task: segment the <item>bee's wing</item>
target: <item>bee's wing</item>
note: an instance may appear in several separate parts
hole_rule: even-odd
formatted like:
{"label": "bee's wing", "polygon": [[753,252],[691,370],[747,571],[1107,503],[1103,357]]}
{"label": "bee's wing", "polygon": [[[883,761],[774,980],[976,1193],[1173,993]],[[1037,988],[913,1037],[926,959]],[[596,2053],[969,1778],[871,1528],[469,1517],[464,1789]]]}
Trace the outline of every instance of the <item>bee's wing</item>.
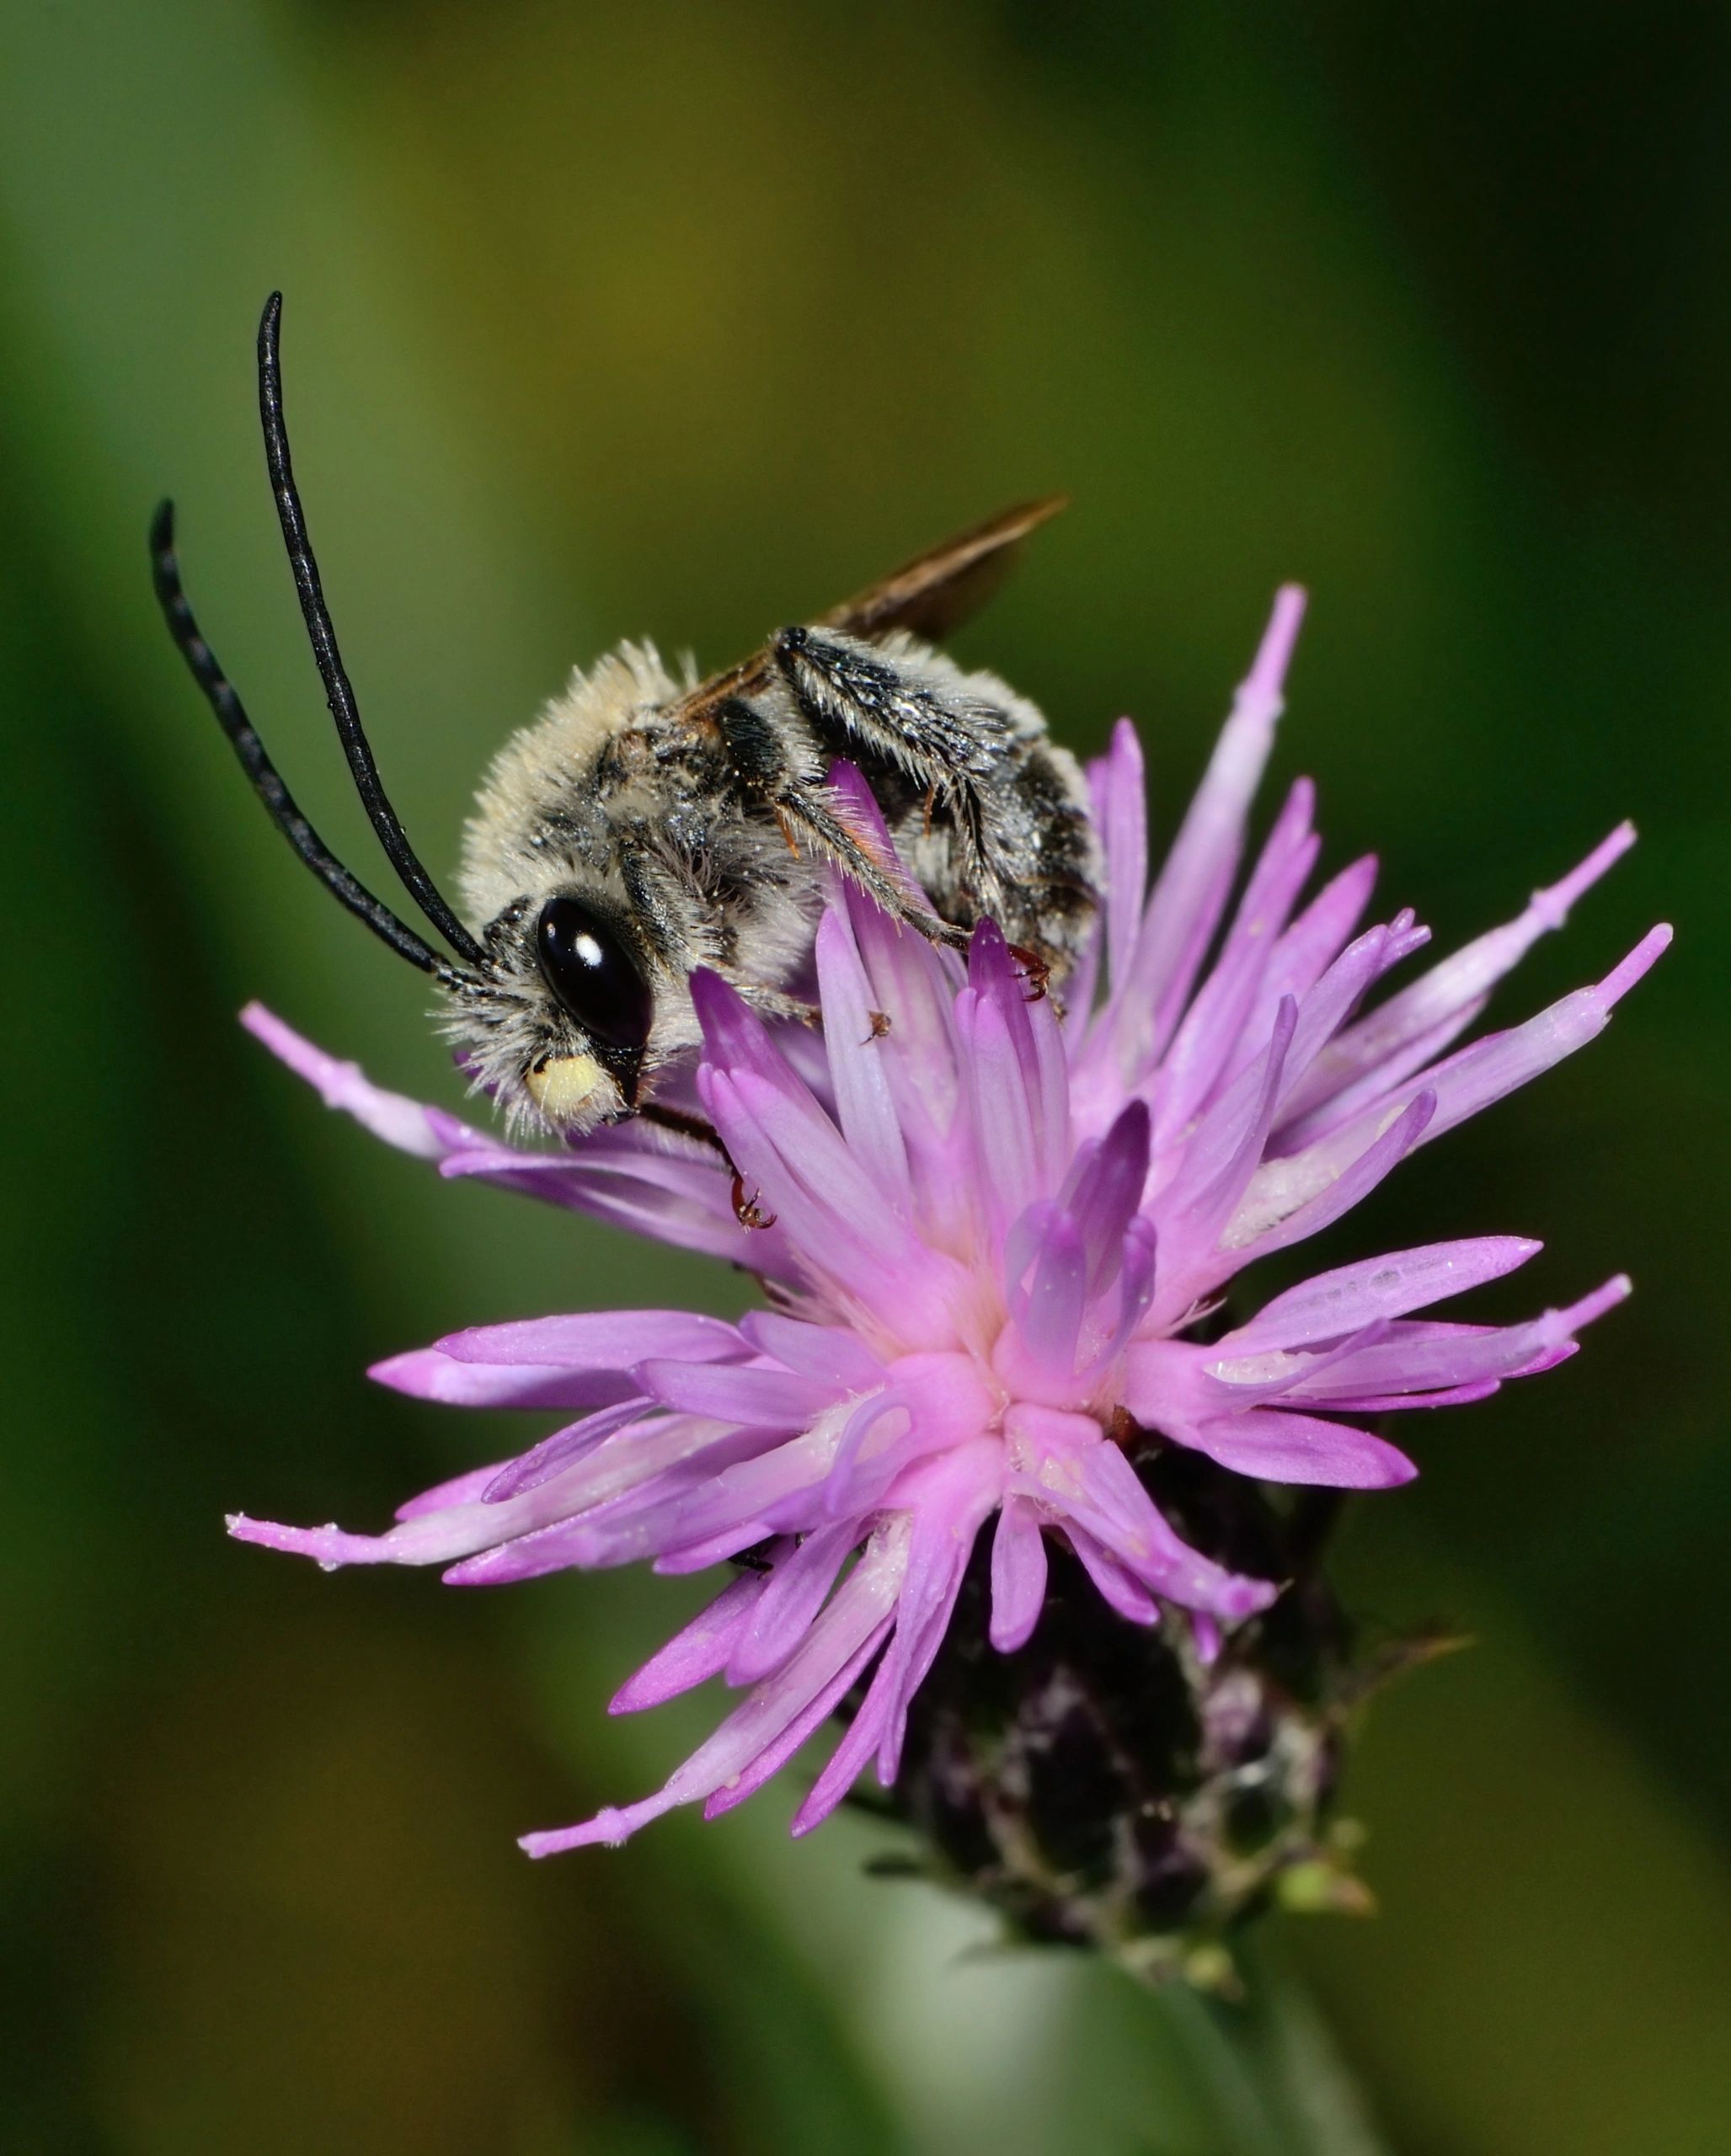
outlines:
{"label": "bee's wing", "polygon": [[[818,618],[820,626],[868,638],[902,628],[935,640],[943,637],[985,605],[1012,567],[1018,549],[1028,535],[1067,505],[1067,495],[1054,494],[1010,508],[916,558]],[[699,724],[729,697],[749,696],[762,688],[773,675],[770,654],[764,648],[724,672],[708,678],[670,707],[683,722]]]}
{"label": "bee's wing", "polygon": [[1068,496],[1054,494],[1011,508],[927,551],[822,616],[820,625],[865,638],[903,628],[930,639],[939,640],[978,611],[993,595],[1011,568],[1021,545],[1034,531],[1067,505]]}

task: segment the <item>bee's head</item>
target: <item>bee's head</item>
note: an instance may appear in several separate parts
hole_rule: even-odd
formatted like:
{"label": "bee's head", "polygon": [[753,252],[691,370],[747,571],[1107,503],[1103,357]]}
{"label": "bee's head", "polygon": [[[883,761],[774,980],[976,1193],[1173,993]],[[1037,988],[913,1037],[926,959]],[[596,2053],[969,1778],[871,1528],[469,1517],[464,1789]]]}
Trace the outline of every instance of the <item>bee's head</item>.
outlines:
{"label": "bee's head", "polygon": [[484,932],[485,965],[475,974],[456,976],[445,984],[452,1001],[446,1030],[462,1051],[473,1078],[510,1113],[565,1133],[580,1133],[629,1113],[637,1105],[655,1011],[654,995],[638,939],[625,911],[592,893],[567,889],[538,900],[517,899]]}

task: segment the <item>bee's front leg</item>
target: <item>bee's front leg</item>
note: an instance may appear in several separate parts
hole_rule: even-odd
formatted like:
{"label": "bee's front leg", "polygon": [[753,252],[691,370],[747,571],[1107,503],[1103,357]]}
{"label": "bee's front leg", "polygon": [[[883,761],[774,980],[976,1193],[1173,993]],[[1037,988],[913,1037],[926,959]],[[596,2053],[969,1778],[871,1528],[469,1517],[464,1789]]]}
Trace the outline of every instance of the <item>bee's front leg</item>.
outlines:
{"label": "bee's front leg", "polygon": [[938,654],[890,654],[858,640],[816,628],[794,627],[779,631],[770,646],[778,672],[808,724],[832,752],[887,764],[925,792],[927,825],[938,809],[954,831],[961,853],[964,882],[980,910],[996,913],[1003,896],[993,861],[986,799],[1015,754],[1007,714]]}

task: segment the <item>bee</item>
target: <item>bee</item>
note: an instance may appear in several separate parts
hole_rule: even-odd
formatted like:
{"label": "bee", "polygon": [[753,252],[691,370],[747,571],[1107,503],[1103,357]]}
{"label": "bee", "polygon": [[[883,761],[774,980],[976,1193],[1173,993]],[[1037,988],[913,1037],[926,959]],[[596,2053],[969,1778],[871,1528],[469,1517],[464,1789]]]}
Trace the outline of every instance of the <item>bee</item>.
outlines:
{"label": "bee", "polygon": [[[838,868],[907,928],[939,944],[960,945],[984,916],[999,922],[1038,994],[1071,965],[1098,905],[1098,858],[1084,780],[1073,756],[1050,739],[1039,710],[991,673],[963,670],[933,644],[991,595],[1024,539],[1064,504],[1052,497],[1011,510],[931,551],[813,622],[783,627],[748,659],[708,679],[668,670],[650,644],[626,643],[594,664],[500,752],[467,829],[460,887],[467,921],[446,901],[416,854],[384,791],[338,645],[294,478],[282,403],[280,293],[267,302],[258,337],[259,406],[272,493],[313,651],[351,775],[380,844],[443,949],[402,921],[326,848],[297,806],[196,623],[181,584],[171,503],[159,507],[150,535],[155,589],[173,638],[268,812],[299,856],[341,903],[444,991],[444,1024],[469,1075],[516,1119],[572,1136],[639,1112],[678,1125],[692,1120],[653,1096],[699,1038],[688,980],[697,967],[713,968],[767,1018],[816,1020],[804,990],[827,873]],[[878,826],[827,776],[837,759],[858,767],[883,816]]]}

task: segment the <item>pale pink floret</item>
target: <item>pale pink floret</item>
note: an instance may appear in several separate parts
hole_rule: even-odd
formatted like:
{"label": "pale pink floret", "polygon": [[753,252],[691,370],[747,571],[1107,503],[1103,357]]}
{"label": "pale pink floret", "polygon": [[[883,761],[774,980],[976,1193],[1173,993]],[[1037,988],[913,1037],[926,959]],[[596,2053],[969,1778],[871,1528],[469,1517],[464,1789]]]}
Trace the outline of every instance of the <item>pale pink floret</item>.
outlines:
{"label": "pale pink floret", "polygon": [[[512,1460],[487,1465],[410,1502],[382,1537],[232,1520],[234,1534],[321,1561],[440,1564],[461,1584],[647,1560],[664,1572],[696,1571],[751,1551],[754,1563],[619,1692],[614,1710],[636,1711],[719,1675],[745,1698],[655,1796],[524,1844],[533,1854],[626,1835],[677,1804],[724,1812],[759,1786],[863,1683],[862,1701],[793,1822],[804,1833],[836,1805],[869,1761],[893,1782],[910,1705],[943,1641],[976,1537],[991,1526],[990,1640],[1007,1652],[1029,1638],[1045,1596],[1047,1534],[1062,1536],[1113,1609],[1138,1625],[1186,1612],[1205,1644],[1269,1604],[1279,1583],[1234,1574],[1178,1539],[1117,1442],[1125,1420],[1262,1481],[1370,1489],[1413,1476],[1407,1455],[1351,1418],[1472,1401],[1568,1357],[1581,1329],[1628,1291],[1621,1277],[1568,1308],[1512,1326],[1451,1323],[1415,1315],[1515,1270],[1540,1246],[1504,1235],[1414,1248],[1318,1274],[1207,1345],[1189,1336],[1235,1273],[1339,1219],[1406,1155],[1590,1040],[1670,939],[1657,928],[1609,976],[1509,1031],[1455,1049],[1499,980],[1632,842],[1626,825],[1526,909],[1360,1016],[1365,996],[1428,939],[1408,912],[1360,932],[1375,864],[1355,862],[1300,905],[1319,852],[1309,782],[1295,786],[1226,917],[1304,601],[1288,588],[1151,894],[1140,746],[1125,723],[1091,775],[1108,875],[1100,930],[1060,1006],[1031,989],[995,926],[977,930],[965,964],[898,927],[855,889],[836,883],[815,942],[824,1040],[768,1027],[713,975],[693,983],[705,1043],[692,1092],[772,1226],[741,1225],[729,1171],[712,1150],[633,1123],[537,1155],[374,1086],[254,1006],[244,1022],[333,1104],[446,1174],[478,1177],[745,1266],[775,1286],[775,1306],[733,1324],[679,1310],[581,1314],[474,1329],[378,1365],[374,1375],[405,1393],[461,1404],[565,1410],[577,1417]],[[856,819],[876,821],[871,795],[845,766],[833,778]]]}

